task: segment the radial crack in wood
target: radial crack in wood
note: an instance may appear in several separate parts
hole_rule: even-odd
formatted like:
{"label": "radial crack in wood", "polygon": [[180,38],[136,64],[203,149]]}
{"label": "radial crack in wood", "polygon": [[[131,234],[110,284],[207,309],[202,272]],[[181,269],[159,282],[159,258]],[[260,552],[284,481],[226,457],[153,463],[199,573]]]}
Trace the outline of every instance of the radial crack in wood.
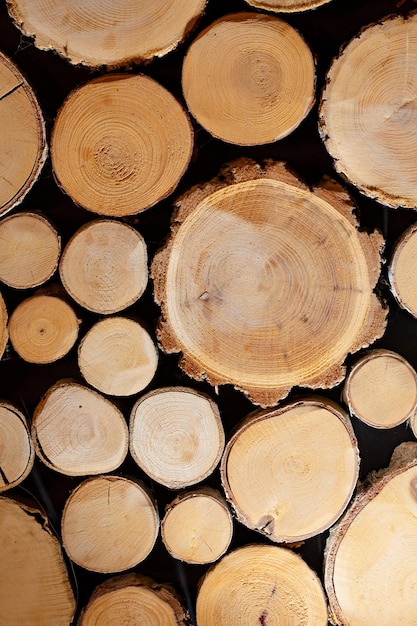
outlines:
{"label": "radial crack in wood", "polygon": [[244,391],[256,405],[272,406],[295,385],[316,388],[332,387],[343,379],[346,355],[370,344],[384,333],[387,315],[373,292],[380,270],[383,239],[377,232],[370,235],[358,230],[348,195],[326,189],[309,190],[280,163],[269,162],[262,167],[251,161],[242,160],[225,167],[220,178],[192,189],[179,199],[168,242],[155,256],[152,265],[155,300],[163,308],[157,335],[165,352],[182,352],[181,367],[193,378],[206,379],[213,385],[229,383]]}
{"label": "radial crack in wood", "polygon": [[415,157],[415,146],[417,139],[417,14],[413,13],[407,17],[399,16],[385,18],[382,22],[365,28],[347,45],[333,62],[328,73],[320,110],[320,132],[328,150],[333,157],[336,170],[365,194],[391,207],[417,208],[417,165]]}
{"label": "radial crack in wood", "polygon": [[276,17],[251,13],[236,13],[220,18],[201,33],[191,45],[184,60],[182,75],[183,93],[190,111],[200,124],[216,137],[228,142],[243,145],[265,144],[281,139],[293,131],[307,115],[313,105],[315,97],[315,67],[312,53],[298,32],[291,26]]}
{"label": "radial crack in wood", "polygon": [[82,64],[95,68],[103,65],[116,67],[141,62],[165,55],[178,46],[192,29],[204,11],[207,0],[122,0],[110,3],[105,0],[75,4],[70,0],[7,0],[8,10],[15,23],[25,35],[33,36],[35,45],[42,50],[54,50],[73,64]]}
{"label": "radial crack in wood", "polygon": [[24,415],[15,406],[3,401],[0,404],[0,492],[10,489],[21,483],[29,474],[33,466],[34,458],[34,451],[31,440],[27,421]]}

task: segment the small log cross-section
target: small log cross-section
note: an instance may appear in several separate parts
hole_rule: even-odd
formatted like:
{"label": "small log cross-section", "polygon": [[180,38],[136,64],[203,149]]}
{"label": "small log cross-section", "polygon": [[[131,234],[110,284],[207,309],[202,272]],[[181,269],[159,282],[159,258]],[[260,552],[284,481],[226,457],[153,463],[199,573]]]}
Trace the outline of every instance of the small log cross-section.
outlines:
{"label": "small log cross-section", "polygon": [[131,319],[119,316],[115,316],[100,320],[89,330],[80,343],[78,350],[78,363],[82,375],[89,384],[103,393],[114,396],[129,396],[140,392],[150,383],[155,374],[158,363],[158,354],[156,346],[149,334],[141,324]]}
{"label": "small log cross-section", "polygon": [[168,387],[155,390],[141,397],[135,404],[131,412],[130,423],[130,451],[135,462],[154,480],[171,489],[180,489],[197,483],[208,477],[215,469],[223,452],[225,439],[222,423],[216,403],[204,394],[185,387]]}
{"label": "small log cross-section", "polygon": [[343,513],[356,486],[359,469],[359,453],[353,429],[347,416],[338,405],[324,398],[313,397],[304,399],[271,411],[256,411],[245,419],[228,442],[221,463],[221,477],[226,495],[236,511],[237,519],[251,529],[261,532],[273,541],[292,543],[317,535],[332,525]]}
{"label": "small log cross-section", "polygon": [[26,299],[19,304],[10,316],[9,327],[10,339],[14,349],[22,359],[30,363],[41,364],[51,363],[65,356],[73,346],[78,337],[79,323],[74,311],[70,305],[58,296],[45,293],[40,293]]}
{"label": "small log cross-section", "polygon": [[28,626],[70,626],[76,608],[74,596],[59,543],[51,531],[44,515],[40,510],[5,497],[0,497],[0,560],[1,564],[0,583],[0,621],[1,625]]}
{"label": "small log cross-section", "polygon": [[8,9],[17,26],[27,35],[35,37],[34,42],[38,48],[48,50],[53,49],[73,64],[82,64],[95,68],[105,65],[114,67],[141,62],[165,55],[176,47],[186,36],[204,11],[207,0],[118,0],[114,2],[91,1],[75,3],[71,0],[7,0]]}
{"label": "small log cross-section", "polygon": [[31,433],[36,452],[42,461],[53,470],[67,475],[78,476],[106,473],[117,469],[125,459],[128,449],[128,428],[123,415],[116,406],[96,392],[74,381],[63,381],[58,382],[49,389],[36,408],[33,416]]}
{"label": "small log cross-section", "polygon": [[113,577],[96,587],[87,605],[81,613],[77,626],[118,626],[122,625],[127,626],[190,626],[189,615],[177,594],[169,585],[156,583],[151,579],[135,572]]}
{"label": "small log cross-section", "polygon": [[74,562],[88,570],[104,573],[120,572],[132,568],[146,558],[153,548],[159,531],[159,518],[154,499],[146,488],[138,481],[129,480],[125,478],[107,475],[87,479],[72,492],[65,505],[62,518],[62,536],[64,548],[69,556]]}
{"label": "small log cross-section", "polygon": [[355,363],[347,376],[343,390],[343,398],[352,413],[359,419],[371,426],[378,428],[392,428],[404,422],[414,415],[417,407],[417,375],[413,367],[400,355],[394,352],[386,350],[371,350]]}
{"label": "small log cross-section", "polygon": [[300,557],[288,549],[276,546],[255,544],[245,546],[230,553],[224,557],[207,572],[200,582],[197,599],[196,612],[198,626],[251,626],[257,624],[264,626],[281,624],[299,626],[327,626],[327,608],[323,588],[317,576]]}
{"label": "small log cross-section", "polygon": [[227,503],[217,490],[207,487],[201,487],[200,489],[181,493],[175,500],[168,505],[165,515],[161,523],[161,536],[167,550],[176,559],[192,564],[204,564],[211,563],[219,559],[225,553],[229,546],[233,535],[233,521]]}
{"label": "small log cross-section", "polygon": [[335,59],[328,73],[320,110],[321,134],[328,150],[333,157],[336,170],[365,194],[391,207],[417,208],[417,162],[415,158],[415,147],[417,140],[417,15],[414,11],[409,17],[398,16],[386,18],[381,22],[364,29],[344,48],[339,57]]}
{"label": "small log cross-section", "polygon": [[330,1],[331,0],[246,0],[247,3],[256,8],[279,13],[292,13],[314,9]]}
{"label": "small log cross-section", "polygon": [[388,269],[388,274],[392,292],[399,305],[417,319],[417,284],[415,267],[417,267],[417,224],[412,224],[401,236],[396,243]]}
{"label": "small log cross-section", "polygon": [[295,385],[314,388],[329,388],[343,380],[345,355],[368,345],[384,333],[386,322],[386,314],[373,291],[380,273],[382,238],[379,234],[359,232],[348,196],[342,191],[319,187],[311,191],[281,163],[268,162],[262,166],[247,160],[240,160],[225,168],[221,178],[193,188],[179,199],[168,242],[155,256],[152,266],[155,298],[162,308],[158,334],[164,352],[182,352],[181,367],[193,378],[206,379],[213,385],[229,383],[244,391],[256,405],[273,406]]}
{"label": "small log cross-section", "polygon": [[38,102],[31,88],[14,63],[0,52],[0,135],[1,139],[0,150],[0,215],[4,214],[20,203],[36,181],[39,175],[47,156],[47,148],[45,124]]}
{"label": "small log cross-section", "polygon": [[307,115],[313,105],[315,97],[315,66],[311,51],[297,31],[287,23],[273,16],[245,12],[224,16],[203,31],[191,45],[184,60],[182,76],[183,91],[189,110],[201,125],[214,136],[228,142],[241,145],[265,144],[281,139],[293,131]]}
{"label": "small log cross-section", "polygon": [[343,518],[331,531],[325,550],[325,584],[331,608],[331,621],[338,626],[367,626],[374,624],[380,626],[391,626],[395,624],[417,625],[417,596],[415,592],[417,581],[417,443],[408,442],[396,447],[389,467],[370,478],[370,487],[358,494]]}
{"label": "small log cross-section", "polygon": [[0,360],[3,355],[9,337],[8,324],[8,316],[6,306],[3,298],[0,292]]}
{"label": "small log cross-section", "polygon": [[4,218],[0,223],[0,280],[9,286],[18,289],[27,289],[39,286],[51,278],[57,268],[61,246],[60,237],[48,220],[39,214],[27,212],[21,212]]}
{"label": "small log cross-section", "polygon": [[139,213],[152,206],[172,192],[187,168],[193,149],[193,132],[189,119],[181,105],[168,91],[154,80],[145,75],[111,74],[90,81],[70,93],[57,115],[51,139],[51,159],[57,181],[75,202],[88,210],[100,215],[118,217]]}
{"label": "small log cross-section", "polygon": [[7,490],[21,483],[28,475],[33,467],[34,457],[34,451],[31,440],[26,417],[15,407],[6,402],[2,401],[0,404],[0,492]]}
{"label": "small log cross-section", "polygon": [[143,293],[148,282],[147,250],[145,241],[138,231],[126,224],[113,220],[93,220],[75,233],[63,251],[59,269],[62,284],[73,299],[87,309],[99,314],[109,314],[119,312],[134,303]]}

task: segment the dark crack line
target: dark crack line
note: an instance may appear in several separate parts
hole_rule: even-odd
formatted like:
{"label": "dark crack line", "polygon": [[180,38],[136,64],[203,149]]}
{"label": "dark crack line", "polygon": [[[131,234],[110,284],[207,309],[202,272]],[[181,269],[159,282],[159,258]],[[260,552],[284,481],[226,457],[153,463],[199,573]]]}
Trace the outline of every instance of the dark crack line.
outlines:
{"label": "dark crack line", "polygon": [[10,482],[7,478],[2,468],[0,466],[0,474],[1,478],[6,486],[10,484]]}
{"label": "dark crack line", "polygon": [[24,83],[22,82],[13,87],[8,91],[2,95],[0,97],[0,101],[4,99],[13,93],[18,89],[24,85]]}

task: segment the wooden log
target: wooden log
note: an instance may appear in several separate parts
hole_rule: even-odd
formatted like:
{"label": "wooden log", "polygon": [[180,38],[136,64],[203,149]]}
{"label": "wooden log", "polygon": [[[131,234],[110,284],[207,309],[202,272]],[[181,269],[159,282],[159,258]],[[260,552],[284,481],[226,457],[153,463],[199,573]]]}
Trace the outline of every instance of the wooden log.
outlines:
{"label": "wooden log", "polygon": [[125,459],[128,449],[128,429],[123,414],[115,405],[98,393],[74,381],[63,380],[57,382],[48,390],[35,409],[33,417],[31,433],[37,455],[47,466],[56,471],[71,476],[79,476],[106,473],[117,469]]}
{"label": "wooden log", "polygon": [[415,590],[417,549],[417,445],[414,441],[399,445],[395,450],[389,468],[370,477],[370,487],[359,493],[339,524],[332,530],[326,546],[325,559],[325,584],[331,608],[331,622],[340,626],[377,624],[381,626],[391,626],[395,624],[412,624],[416,622],[417,604]]}
{"label": "wooden log", "polygon": [[218,408],[215,402],[206,395],[192,389],[183,387],[168,387],[152,391],[138,399],[131,411],[129,431],[130,435],[130,451],[133,458],[142,470],[154,480],[171,489],[180,489],[197,483],[208,477],[215,469],[223,452],[225,440],[223,428]]}
{"label": "wooden log", "polygon": [[[364,29],[346,46],[334,61],[328,73],[320,111],[320,131],[328,150],[333,157],[336,170],[365,194],[390,207],[417,208],[417,164],[413,154],[417,138],[417,14],[406,16],[390,16],[381,22]],[[397,167],[391,167],[394,161]]]}
{"label": "wooden log", "polygon": [[143,294],[148,282],[147,249],[145,241],[139,232],[129,225],[112,220],[95,220],[85,225],[74,234],[65,248],[60,262],[59,271],[62,283],[69,295],[79,304],[91,311],[101,314],[110,314],[118,312],[133,304]]}
{"label": "wooden log", "polygon": [[52,224],[44,217],[38,213],[20,212],[4,218],[0,223],[0,280],[9,286],[18,289],[27,289],[39,286],[49,280],[57,269],[61,248],[61,239]]}
{"label": "wooden log", "polygon": [[331,0],[246,0],[247,3],[256,8],[279,13],[292,13],[314,9],[330,1]]}
{"label": "wooden log", "polygon": [[310,191],[280,163],[269,162],[261,166],[252,161],[240,160],[223,169],[221,178],[191,189],[178,200],[169,240],[154,258],[151,269],[155,299],[163,310],[157,334],[164,352],[182,352],[181,367],[194,379],[206,378],[213,385],[230,383],[247,394],[254,403],[265,407],[275,405],[295,385],[314,388],[330,388],[343,379],[345,355],[368,345],[383,334],[386,324],[386,313],[373,292],[380,272],[382,239],[378,232],[371,235],[358,231],[348,196],[344,192],[320,187]]}
{"label": "wooden log", "polygon": [[118,626],[122,623],[128,626],[186,626],[190,624],[188,611],[184,608],[178,595],[170,585],[157,583],[149,578],[137,573],[131,573],[113,577],[96,587],[87,605],[81,613],[77,626],[95,626],[99,624],[107,626]]}
{"label": "wooden log", "polygon": [[391,290],[396,300],[401,307],[415,317],[417,317],[417,285],[414,269],[417,263],[417,224],[413,224],[404,232],[396,242],[388,268],[388,274]]}
{"label": "wooden log", "polygon": [[222,17],[204,30],[191,45],[184,60],[182,76],[183,93],[190,111],[200,124],[214,136],[228,142],[243,145],[265,144],[281,139],[293,131],[307,115],[315,100],[315,67],[312,53],[303,39],[292,26],[273,16],[242,12]]}
{"label": "wooden log", "polygon": [[196,612],[198,626],[219,626],[252,625],[282,624],[310,626],[327,626],[327,609],[325,595],[318,577],[297,554],[283,547],[253,544],[237,549],[225,556],[209,570],[200,582],[197,599]]}
{"label": "wooden log", "polygon": [[78,350],[78,364],[82,375],[89,384],[103,393],[114,396],[129,396],[140,392],[150,383],[154,376],[158,365],[158,351],[150,335],[140,323],[125,317],[116,316],[103,319],[93,325],[81,341]]}
{"label": "wooden log", "polygon": [[0,292],[0,360],[3,355],[6,347],[9,336],[8,325],[8,315],[5,303],[2,295]]}
{"label": "wooden log", "polygon": [[177,47],[192,29],[204,10],[207,0],[173,0],[168,3],[164,0],[122,0],[112,4],[101,2],[75,5],[69,0],[61,0],[54,2],[47,0],[7,0],[8,9],[12,18],[25,35],[34,37],[34,42],[37,47],[44,50],[54,50],[73,64],[81,64],[94,68],[102,66],[117,67],[143,62],[166,54]]}
{"label": "wooden log", "polygon": [[75,613],[76,605],[74,596],[59,543],[53,534],[43,513],[37,508],[25,505],[8,498],[0,497],[0,554],[2,573],[0,577],[0,623],[5,625],[46,626],[69,626]]}
{"label": "wooden log", "polygon": [[0,215],[3,215],[21,203],[38,178],[47,156],[47,148],[45,124],[42,113],[33,90],[14,63],[0,51],[0,134],[1,138],[0,157]]}
{"label": "wooden log", "polygon": [[10,317],[9,326],[10,339],[14,349],[22,359],[30,363],[44,364],[53,362],[65,356],[73,346],[78,336],[79,323],[76,315],[71,306],[60,297],[43,293],[39,293],[24,300],[15,308]]}
{"label": "wooden log", "polygon": [[71,92],[58,113],[51,138],[51,159],[57,181],[76,203],[88,210],[106,216],[120,217],[138,213],[154,205],[172,192],[187,168],[193,149],[193,132],[189,119],[179,102],[163,87],[154,80],[144,75],[112,74],[94,79]]}
{"label": "wooden log", "polygon": [[221,463],[221,479],[227,498],[235,509],[237,519],[248,527],[265,535],[272,541],[294,543],[319,534],[331,526],[342,514],[349,502],[357,483],[359,468],[359,452],[356,439],[348,417],[338,405],[325,398],[309,397],[270,411],[256,411],[248,416],[238,427],[226,446]]}
{"label": "wooden log", "polygon": [[146,558],[153,548],[159,531],[159,518],[154,499],[142,483],[121,477],[107,475],[87,479],[74,490],[66,502],[63,513],[61,526],[63,545],[70,558],[81,567],[95,572],[108,573],[119,572],[132,568]]}
{"label": "wooden log", "polygon": [[392,351],[380,349],[382,350],[371,350],[356,362],[351,369],[346,379],[343,389],[343,398],[352,414],[362,421],[375,428],[392,428],[404,422],[413,416],[417,407],[417,375],[410,363],[400,355]]}
{"label": "wooden log", "polygon": [[31,440],[27,421],[25,417],[16,407],[5,401],[0,401],[0,492],[10,489],[21,483],[29,474],[33,466],[34,458],[34,451]]}
{"label": "wooden log", "polygon": [[218,491],[208,487],[202,487],[199,489],[181,493],[167,506],[165,514],[161,522],[161,537],[168,552],[175,558],[190,564],[204,564],[216,562],[227,550],[233,537],[233,521],[227,503]]}

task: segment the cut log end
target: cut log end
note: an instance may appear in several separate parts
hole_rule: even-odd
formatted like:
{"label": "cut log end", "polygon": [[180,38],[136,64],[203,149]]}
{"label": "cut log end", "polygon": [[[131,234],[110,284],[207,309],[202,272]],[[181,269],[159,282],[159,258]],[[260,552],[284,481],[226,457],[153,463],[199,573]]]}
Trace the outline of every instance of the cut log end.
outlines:
{"label": "cut log end", "polygon": [[413,223],[400,237],[395,245],[389,267],[389,279],[392,292],[399,305],[415,317],[417,317],[417,283],[415,279],[415,272],[412,270],[416,267],[417,261],[417,225]]}
{"label": "cut log end", "polygon": [[23,414],[13,406],[5,402],[0,402],[0,493],[14,487],[22,482],[29,474],[33,466],[34,458],[34,451],[29,433],[27,421]]}
{"label": "cut log end", "polygon": [[248,4],[256,8],[277,13],[294,13],[314,9],[325,4],[331,0],[245,0]]}

